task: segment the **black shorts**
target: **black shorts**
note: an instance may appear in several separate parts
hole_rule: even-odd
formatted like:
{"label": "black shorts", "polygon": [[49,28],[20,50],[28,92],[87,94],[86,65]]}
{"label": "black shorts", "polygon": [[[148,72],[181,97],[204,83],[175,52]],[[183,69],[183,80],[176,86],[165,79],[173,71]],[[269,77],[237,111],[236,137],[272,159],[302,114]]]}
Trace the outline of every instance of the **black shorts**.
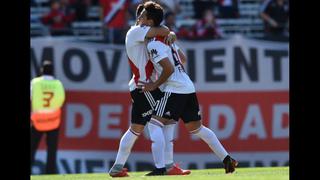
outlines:
{"label": "black shorts", "polygon": [[157,88],[156,90],[148,92],[141,92],[141,89],[136,89],[130,92],[130,93],[132,100],[131,120],[131,123],[137,124],[144,125],[149,121],[152,115],[154,107],[156,104],[157,100],[159,100],[162,96],[162,92]]}
{"label": "black shorts", "polygon": [[163,92],[163,97],[159,100],[157,102],[156,106],[154,110],[154,115],[169,119],[173,119],[178,122],[179,118],[181,118],[185,124],[186,123],[193,121],[197,121],[201,120],[201,115],[199,105],[197,98],[196,93],[186,94],[179,94],[167,92]]}

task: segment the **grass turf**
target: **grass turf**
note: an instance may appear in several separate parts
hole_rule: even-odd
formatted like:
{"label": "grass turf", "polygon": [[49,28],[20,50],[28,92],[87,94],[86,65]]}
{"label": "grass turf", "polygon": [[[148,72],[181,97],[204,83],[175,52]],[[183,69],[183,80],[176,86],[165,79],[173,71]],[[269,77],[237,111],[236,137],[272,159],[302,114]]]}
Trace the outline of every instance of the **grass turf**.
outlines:
{"label": "grass turf", "polygon": [[[117,178],[115,179],[132,180],[152,179],[155,180],[195,180],[193,179],[200,180],[210,180],[214,179],[223,180],[289,180],[289,167],[264,167],[260,168],[237,168],[233,174],[224,174],[224,169],[213,169],[195,170],[191,170],[191,175],[181,176],[143,176],[148,172],[129,172],[130,177],[122,178]],[[50,175],[32,175],[30,180],[98,180],[113,179],[108,174],[104,173],[96,173],[94,174],[72,174]]]}

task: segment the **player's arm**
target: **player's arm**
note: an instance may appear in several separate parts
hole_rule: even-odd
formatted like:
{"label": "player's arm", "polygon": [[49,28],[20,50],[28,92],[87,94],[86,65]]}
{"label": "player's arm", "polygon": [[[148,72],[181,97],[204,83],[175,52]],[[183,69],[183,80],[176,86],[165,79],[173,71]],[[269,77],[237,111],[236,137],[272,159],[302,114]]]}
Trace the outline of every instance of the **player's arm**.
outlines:
{"label": "player's arm", "polygon": [[130,35],[129,35],[132,41],[140,42],[144,42],[146,40],[144,39],[152,38],[158,36],[168,36],[170,33],[169,29],[163,26],[159,27],[153,27],[142,25],[141,25],[134,27],[131,31]]}
{"label": "player's arm", "polygon": [[166,26],[162,26],[158,27],[151,27],[147,33],[145,37],[146,38],[152,38],[158,36],[162,36],[164,37],[169,35],[170,31]]}
{"label": "player's arm", "polygon": [[149,54],[151,54],[151,59],[152,63],[157,64],[158,64],[162,67],[162,71],[158,79],[154,82],[149,83],[145,83],[143,87],[143,91],[151,91],[155,89],[165,82],[167,81],[167,80],[171,75],[174,71],[174,68],[168,57],[167,51],[168,49],[168,47],[162,43],[158,41],[153,41],[148,44],[147,47]]}
{"label": "player's arm", "polygon": [[178,55],[180,60],[183,65],[187,62],[187,56],[186,58],[185,54],[179,46],[175,43],[171,45],[173,46],[172,47],[176,50],[177,53],[178,51]]}
{"label": "player's arm", "polygon": [[174,32],[169,30],[169,28],[163,25],[159,27],[151,27],[147,33],[145,37],[146,38],[152,38],[158,36],[165,37],[165,43],[168,44],[172,44],[175,40],[176,42],[177,37],[175,33]]}
{"label": "player's arm", "polygon": [[154,82],[154,84],[156,87],[156,88],[163,84],[171,75],[174,71],[174,68],[169,59],[169,57],[168,59],[167,57],[163,59],[158,62],[161,65],[162,69],[163,69],[161,74],[157,80],[157,81]]}
{"label": "player's arm", "polygon": [[174,67],[173,66],[168,58],[169,57],[166,57],[158,62],[161,66],[163,70],[162,70],[161,74],[158,79],[154,82],[146,83],[142,86],[143,91],[152,91],[159,87],[161,85],[165,82],[167,81],[167,80],[171,75],[174,71]]}
{"label": "player's arm", "polygon": [[180,49],[179,48],[178,52],[181,62],[183,65],[185,64],[187,60],[185,55],[183,51]]}

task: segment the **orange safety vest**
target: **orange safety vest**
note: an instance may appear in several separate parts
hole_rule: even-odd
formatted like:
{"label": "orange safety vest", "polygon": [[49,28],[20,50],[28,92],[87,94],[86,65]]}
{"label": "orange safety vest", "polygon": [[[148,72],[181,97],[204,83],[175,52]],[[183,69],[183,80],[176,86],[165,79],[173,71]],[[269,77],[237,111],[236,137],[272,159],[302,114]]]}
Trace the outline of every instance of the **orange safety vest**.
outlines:
{"label": "orange safety vest", "polygon": [[39,131],[48,131],[53,130],[58,128],[61,122],[61,109],[56,110],[47,112],[46,111],[36,112],[32,112],[31,119],[35,128]]}

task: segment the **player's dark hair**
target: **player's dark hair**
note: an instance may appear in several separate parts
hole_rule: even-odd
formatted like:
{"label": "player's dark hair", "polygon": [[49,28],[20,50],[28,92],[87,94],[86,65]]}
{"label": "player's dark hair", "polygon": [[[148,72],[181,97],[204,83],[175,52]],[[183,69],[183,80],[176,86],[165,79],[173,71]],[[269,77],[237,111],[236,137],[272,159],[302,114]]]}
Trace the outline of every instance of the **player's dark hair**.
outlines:
{"label": "player's dark hair", "polygon": [[144,8],[143,4],[139,4],[137,7],[136,12],[136,18],[138,18],[141,13],[142,12]]}
{"label": "player's dark hair", "polygon": [[145,9],[147,13],[146,15],[147,19],[149,19],[153,20],[154,24],[154,26],[159,26],[163,19],[163,8],[158,4],[154,2],[150,1],[149,1],[145,3],[144,4],[144,9]]}
{"label": "player's dark hair", "polygon": [[42,75],[49,75],[53,76],[53,66],[52,61],[48,60],[44,60],[42,66],[41,71]]}

